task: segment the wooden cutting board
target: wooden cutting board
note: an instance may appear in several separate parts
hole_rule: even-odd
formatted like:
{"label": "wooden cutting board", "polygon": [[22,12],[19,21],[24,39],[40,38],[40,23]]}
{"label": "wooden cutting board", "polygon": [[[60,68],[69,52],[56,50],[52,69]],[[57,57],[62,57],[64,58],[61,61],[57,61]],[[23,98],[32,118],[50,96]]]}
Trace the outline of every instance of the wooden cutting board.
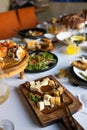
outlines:
{"label": "wooden cutting board", "polygon": [[23,74],[25,68],[26,68],[28,61],[29,56],[27,52],[25,56],[22,60],[23,61],[18,62],[17,64],[13,65],[12,66],[8,68],[4,68],[2,71],[4,72],[2,73],[0,73],[0,78],[6,78],[11,77],[19,73],[20,73],[21,78],[25,77],[24,76],[24,72]]}
{"label": "wooden cutting board", "polygon": [[[20,89],[25,98],[29,104],[29,107],[30,105],[32,109],[40,123],[42,127],[44,127],[53,123],[57,122],[58,120],[63,118],[65,114],[65,112],[63,108],[62,107],[62,106],[55,110],[52,110],[52,111],[48,113],[44,113],[44,112],[39,110],[34,101],[31,100],[28,96],[28,91],[27,89],[22,86],[24,85],[20,85]],[[59,81],[55,80],[57,79],[55,78],[51,75],[35,80],[36,81],[40,80],[38,81],[40,81],[47,77],[53,80],[63,87],[64,89],[64,98],[72,114],[76,112],[80,109],[81,109],[82,105],[79,100],[70,93],[65,87],[61,85]]]}

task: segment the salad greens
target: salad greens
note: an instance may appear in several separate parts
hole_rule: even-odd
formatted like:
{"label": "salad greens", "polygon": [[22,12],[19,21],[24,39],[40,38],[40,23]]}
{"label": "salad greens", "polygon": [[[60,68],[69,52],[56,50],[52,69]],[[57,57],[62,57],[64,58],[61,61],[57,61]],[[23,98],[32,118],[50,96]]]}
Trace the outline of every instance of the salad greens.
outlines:
{"label": "salad greens", "polygon": [[28,70],[42,70],[47,68],[51,66],[52,64],[56,63],[56,59],[54,58],[53,54],[52,54],[48,52],[41,52],[37,54],[35,53],[31,53],[29,56],[28,64],[26,68]]}

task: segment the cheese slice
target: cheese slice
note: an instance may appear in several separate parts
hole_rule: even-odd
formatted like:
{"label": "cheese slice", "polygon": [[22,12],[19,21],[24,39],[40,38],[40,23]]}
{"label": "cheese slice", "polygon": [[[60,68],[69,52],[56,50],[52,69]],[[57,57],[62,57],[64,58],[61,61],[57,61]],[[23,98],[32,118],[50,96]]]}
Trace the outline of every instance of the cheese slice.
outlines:
{"label": "cheese slice", "polygon": [[44,102],[43,101],[39,101],[38,103],[37,101],[37,106],[40,110],[41,112],[45,107]]}

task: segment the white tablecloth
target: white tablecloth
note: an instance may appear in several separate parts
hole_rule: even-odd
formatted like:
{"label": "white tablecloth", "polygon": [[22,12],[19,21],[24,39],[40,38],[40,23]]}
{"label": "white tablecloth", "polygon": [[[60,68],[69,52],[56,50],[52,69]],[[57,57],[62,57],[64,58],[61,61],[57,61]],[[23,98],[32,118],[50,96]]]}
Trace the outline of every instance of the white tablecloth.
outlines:
{"label": "white tablecloth", "polygon": [[[52,52],[58,56],[58,64],[52,69],[48,71],[40,73],[32,74],[26,74],[24,75],[24,79],[20,79],[19,76],[19,74],[14,76],[10,78],[7,78],[6,80],[10,88],[10,94],[8,98],[4,103],[0,105],[0,120],[5,119],[11,120],[14,124],[15,126],[15,130],[42,130],[40,129],[47,130],[64,130],[64,129],[61,123],[59,122],[55,124],[42,128],[39,123],[37,119],[29,105],[25,99],[20,91],[19,86],[21,84],[28,80],[28,81],[43,77],[51,74],[51,75],[55,76],[59,70],[60,69],[62,68],[63,69],[70,66],[70,64],[77,56],[78,55],[85,54],[87,54],[87,46],[85,47],[85,51],[83,47],[81,53],[80,53],[76,55],[68,55],[65,54],[61,51],[65,49],[65,47],[61,47],[59,46]],[[83,88],[83,86],[80,86],[76,87],[70,84],[68,77],[63,79],[58,79],[63,86],[67,88],[72,94],[76,96],[76,95],[80,94],[85,94],[87,93],[87,89]],[[87,114],[83,113],[80,111],[79,111],[73,115],[76,120],[82,125],[85,130],[87,130]]]}

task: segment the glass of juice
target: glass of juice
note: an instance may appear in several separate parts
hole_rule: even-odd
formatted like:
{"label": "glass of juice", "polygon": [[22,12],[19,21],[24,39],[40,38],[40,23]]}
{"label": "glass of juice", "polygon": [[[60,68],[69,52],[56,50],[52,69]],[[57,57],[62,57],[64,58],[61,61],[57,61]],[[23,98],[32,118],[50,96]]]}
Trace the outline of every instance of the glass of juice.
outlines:
{"label": "glass of juice", "polygon": [[80,46],[74,43],[72,43],[68,45],[66,49],[66,53],[70,55],[76,54],[80,52]]}

